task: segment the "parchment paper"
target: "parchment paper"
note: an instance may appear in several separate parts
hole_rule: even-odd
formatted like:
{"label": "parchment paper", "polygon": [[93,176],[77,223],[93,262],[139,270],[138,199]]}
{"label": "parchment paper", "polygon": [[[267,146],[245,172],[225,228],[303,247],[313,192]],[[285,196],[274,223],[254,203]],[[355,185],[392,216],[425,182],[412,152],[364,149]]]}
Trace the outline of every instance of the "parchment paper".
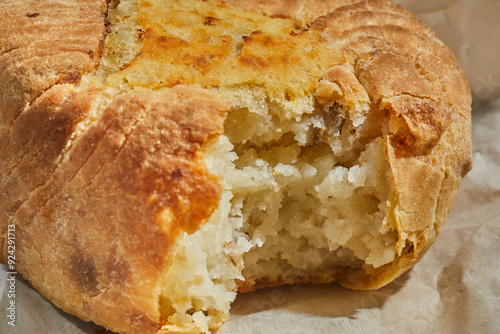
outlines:
{"label": "parchment paper", "polygon": [[[439,237],[421,262],[407,273],[386,287],[372,292],[349,291],[335,285],[297,285],[263,290],[238,296],[233,304],[230,318],[216,334],[285,333],[400,333],[500,333],[500,71],[500,0],[400,0],[399,2],[414,12],[437,31],[441,38],[452,48],[468,77],[474,97],[473,110],[473,148],[474,168],[462,183],[453,209]],[[0,333],[106,333],[103,329],[61,311],[45,300],[17,274],[16,278],[16,327],[8,325],[9,287],[6,266],[1,266],[0,271]]]}

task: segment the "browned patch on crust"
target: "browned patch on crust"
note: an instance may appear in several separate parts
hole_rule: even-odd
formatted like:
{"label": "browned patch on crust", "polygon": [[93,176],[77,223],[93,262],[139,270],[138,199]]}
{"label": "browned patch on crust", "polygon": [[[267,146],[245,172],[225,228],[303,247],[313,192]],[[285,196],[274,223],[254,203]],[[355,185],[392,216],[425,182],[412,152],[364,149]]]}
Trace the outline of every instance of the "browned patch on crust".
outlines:
{"label": "browned patch on crust", "polygon": [[[209,174],[198,155],[208,137],[214,136],[210,132],[214,122],[207,119],[201,119],[194,114],[201,111],[189,108],[185,109],[180,105],[178,109],[173,109],[168,121],[170,129],[164,129],[165,133],[176,134],[176,136],[158,136],[155,142],[154,138],[149,139],[151,143],[150,150],[154,153],[164,151],[166,155],[157,160],[149,161],[144,168],[140,166],[144,163],[141,158],[132,162],[134,167],[143,169],[139,183],[122,182],[121,186],[125,189],[135,188],[139,193],[143,193],[145,198],[155,195],[154,207],[157,207],[155,214],[167,207],[173,211],[177,223],[172,225],[171,236],[176,236],[180,231],[194,232],[201,221],[205,220],[215,208],[218,202],[219,192],[219,186],[218,181],[213,175]],[[166,119],[159,115],[152,114],[148,121],[154,124],[165,124]],[[141,145],[132,149],[140,156],[143,144],[141,139]],[[202,127],[195,122],[187,121],[197,119],[208,126]],[[129,170],[124,170],[124,175],[118,179],[125,181]],[[143,126],[136,127],[135,133],[141,133]]]}
{"label": "browned patch on crust", "polygon": [[[230,35],[218,36],[201,36],[199,41],[187,41],[174,36],[162,35],[158,35],[151,29],[146,29],[141,35],[144,41],[144,45],[141,50],[142,54],[152,57],[158,62],[184,66],[192,66],[203,74],[213,67],[220,63],[224,58],[232,52],[233,39]],[[215,41],[206,44],[203,40],[209,38]],[[184,80],[179,81],[189,83]]]}
{"label": "browned patch on crust", "polygon": [[472,157],[467,157],[462,163],[460,167],[460,171],[459,173],[460,177],[464,178],[472,169],[473,167],[473,162]]}
{"label": "browned patch on crust", "polygon": [[244,43],[250,43],[252,40],[253,39],[249,36],[242,36],[242,39]]}
{"label": "browned patch on crust", "polygon": [[411,96],[405,95],[392,98],[386,100],[385,105],[389,110],[391,115],[390,126],[390,130],[392,134],[390,138],[391,145],[395,147],[400,154],[404,152],[410,155],[416,156],[425,154],[437,144],[440,139],[443,132],[450,123],[452,119],[452,112],[440,102],[424,99],[417,99]]}
{"label": "browned patch on crust", "polygon": [[68,275],[74,280],[81,293],[85,295],[95,295],[99,292],[98,285],[99,285],[97,268],[96,268],[94,260],[91,255],[85,253],[79,249],[76,249],[74,253],[70,257],[70,262],[69,271]]}
{"label": "browned patch on crust", "polygon": [[239,58],[239,62],[241,65],[250,66],[263,69],[264,68],[268,67],[270,65],[269,61],[266,60],[261,57],[252,55],[247,55],[249,56],[243,56]]}
{"label": "browned patch on crust", "polygon": [[60,83],[76,84],[74,85],[76,85],[80,83],[82,77],[82,73],[78,71],[70,71],[68,72],[62,72],[60,75]]}
{"label": "browned patch on crust", "polygon": [[[168,63],[174,65],[191,66],[204,75],[222,65],[227,56],[233,55],[233,45],[234,41],[232,37],[228,35],[210,37],[215,43],[206,43],[201,39],[209,37],[202,37],[196,41],[188,41],[177,37],[165,35],[157,35],[152,29],[148,29],[140,34],[145,42],[141,50],[142,54],[150,56],[157,61]],[[254,31],[248,36],[241,36],[245,45],[241,55],[238,59],[239,64],[245,66],[249,66],[261,69],[267,68],[271,65],[278,65],[279,63],[289,65],[300,60],[296,57],[291,56],[286,47],[292,47],[275,40],[272,36],[261,31]],[[269,55],[265,56],[272,49],[284,51],[280,53],[273,52]],[[194,81],[184,79],[180,82],[189,83]]]}
{"label": "browned patch on crust", "polygon": [[216,25],[218,21],[221,21],[218,19],[210,16],[206,16],[204,21],[203,24],[205,25],[212,26]]}
{"label": "browned patch on crust", "polygon": [[278,41],[272,36],[261,31],[254,31],[248,36],[243,36],[244,47],[241,55],[238,59],[239,64],[245,66],[250,66],[262,70],[276,66],[292,66],[295,64],[299,63],[300,59],[291,52],[286,51],[288,48],[292,48],[293,46],[285,41]]}

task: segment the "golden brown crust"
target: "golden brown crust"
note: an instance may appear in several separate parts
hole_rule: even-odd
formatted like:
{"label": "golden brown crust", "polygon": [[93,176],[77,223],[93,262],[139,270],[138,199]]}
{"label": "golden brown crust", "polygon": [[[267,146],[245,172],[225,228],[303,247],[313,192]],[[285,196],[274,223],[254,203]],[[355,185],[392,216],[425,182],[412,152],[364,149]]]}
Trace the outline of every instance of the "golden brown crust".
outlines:
{"label": "golden brown crust", "polygon": [[[16,224],[17,268],[43,295],[64,310],[118,331],[154,332],[161,325],[158,304],[160,289],[159,282],[167,266],[172,243],[180,232],[191,232],[209,217],[219,201],[219,180],[207,172],[201,154],[205,143],[222,131],[222,112],[227,106],[209,94],[195,87],[179,86],[170,90],[148,91],[120,95],[109,104],[97,120],[86,129],[63,155],[64,162],[52,168],[49,179],[33,191],[17,211],[12,220]],[[23,115],[44,113],[44,119],[50,120],[55,107],[59,119],[70,119],[79,110],[88,111],[87,99],[97,92],[78,91],[67,85],[54,87],[42,95]],[[44,143],[63,142],[56,131],[49,131],[50,135],[33,139]],[[29,162],[38,170],[46,164],[43,153]],[[17,184],[9,183],[9,192],[23,192]],[[47,124],[46,129],[60,127],[59,121]],[[34,118],[21,121],[27,126],[33,126]],[[54,98],[64,99],[67,103],[55,103]],[[42,153],[52,148],[46,146]]]}
{"label": "golden brown crust", "polygon": [[[97,66],[102,52],[106,29],[104,18],[106,11],[106,1],[71,2],[45,1],[41,4],[37,1],[2,1],[0,8],[0,71],[0,158],[3,172],[5,163],[19,163],[10,157],[8,152],[25,153],[27,146],[21,151],[14,149],[19,143],[11,143],[10,126],[28,104],[32,103],[41,93],[57,83],[78,83],[83,73]],[[7,201],[1,201],[0,219],[2,223],[0,232],[5,234],[7,216],[13,213],[27,194],[12,194],[7,197]],[[38,179],[24,190],[31,191],[38,182],[43,182],[47,174],[40,174]],[[6,175],[2,174],[0,184],[5,188]],[[64,145],[63,133],[61,137],[57,145]],[[4,237],[0,242],[0,250],[4,248]]]}
{"label": "golden brown crust", "polygon": [[100,61],[106,30],[104,18],[107,9],[105,0],[81,2],[75,1],[64,2],[49,0],[42,3],[35,1],[16,1],[8,0],[2,2],[0,9],[0,34],[2,38],[0,42],[0,72],[2,76],[0,83],[0,106],[2,122],[10,123],[23,108],[26,103],[30,103],[45,90],[55,84],[67,82],[78,83],[82,74],[96,67]]}
{"label": "golden brown crust", "polygon": [[[151,0],[139,2],[138,20],[142,31],[139,36],[140,51],[134,59],[126,65],[124,70],[108,76],[108,82],[117,86],[125,82],[129,85],[151,88],[171,87],[177,84],[198,84],[204,88],[225,87],[232,87],[245,85],[264,88],[271,98],[278,99],[302,97],[306,94],[311,95],[326,70],[343,59],[340,53],[323,41],[317,32],[301,32],[294,20],[275,20],[264,16],[217,4],[213,1],[198,3],[191,1],[165,1]],[[210,17],[216,12],[217,19]],[[191,10],[194,5],[198,10]]]}

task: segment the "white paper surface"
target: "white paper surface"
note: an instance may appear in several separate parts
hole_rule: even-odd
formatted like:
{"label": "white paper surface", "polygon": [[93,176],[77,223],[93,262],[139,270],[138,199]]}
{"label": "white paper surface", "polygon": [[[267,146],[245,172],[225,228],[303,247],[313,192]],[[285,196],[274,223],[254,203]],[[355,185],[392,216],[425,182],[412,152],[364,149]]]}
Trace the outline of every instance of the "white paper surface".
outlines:
{"label": "white paper surface", "polygon": [[[473,112],[473,149],[474,168],[462,183],[453,209],[439,237],[421,262],[411,270],[388,286],[377,291],[367,292],[348,291],[335,285],[297,285],[263,290],[247,294],[240,294],[233,304],[230,318],[216,334],[285,333],[398,333],[404,332],[441,333],[500,333],[500,88],[500,1],[494,0],[399,0],[399,2],[417,14],[427,23],[432,26],[455,53],[468,77],[474,97]],[[6,267],[0,268],[0,333],[105,333],[101,328],[64,313],[45,300],[17,274],[16,281],[16,328],[8,325],[9,288]]]}

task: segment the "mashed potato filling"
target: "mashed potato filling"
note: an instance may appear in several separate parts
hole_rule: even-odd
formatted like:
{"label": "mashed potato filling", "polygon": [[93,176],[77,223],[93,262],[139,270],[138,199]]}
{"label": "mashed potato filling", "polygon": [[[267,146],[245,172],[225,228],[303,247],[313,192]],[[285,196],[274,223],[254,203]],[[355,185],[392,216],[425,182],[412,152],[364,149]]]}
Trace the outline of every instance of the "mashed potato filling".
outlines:
{"label": "mashed potato filling", "polygon": [[[207,150],[207,164],[212,172],[223,177],[223,194],[219,207],[207,223],[198,231],[179,240],[171,268],[165,279],[164,305],[168,303],[169,324],[164,328],[177,329],[188,324],[205,331],[220,314],[216,310],[229,311],[229,304],[235,298],[236,280],[247,290],[253,284],[279,282],[293,283],[300,281],[329,282],[345,267],[359,268],[365,266],[378,267],[392,261],[396,255],[397,230],[387,218],[389,188],[388,184],[388,166],[385,156],[385,140],[382,136],[358,137],[358,133],[362,134],[376,125],[363,123],[354,128],[348,117],[335,136],[322,141],[314,136],[321,130],[325,130],[325,122],[321,112],[311,103],[300,117],[286,118],[286,101],[270,101],[258,87],[243,89],[214,89],[215,93],[231,100],[233,107],[225,121],[225,134],[212,143]],[[202,313],[208,322],[200,321]],[[350,128],[356,131],[343,131]]]}
{"label": "mashed potato filling", "polygon": [[275,19],[225,6],[218,8],[214,1],[193,1],[126,0],[111,3],[108,18],[111,30],[106,41],[105,56],[96,76],[84,78],[85,85],[103,84],[121,93],[139,88],[154,89],[182,84],[198,84],[231,103],[232,107],[224,121],[224,135],[212,141],[206,149],[206,163],[209,170],[221,178],[221,197],[219,205],[208,221],[192,234],[185,233],[176,240],[169,269],[163,280],[161,297],[159,302],[165,330],[190,333],[207,332],[218,325],[227,316],[238,287],[245,292],[256,286],[300,282],[331,282],[343,268],[379,267],[395,259],[398,234],[394,222],[389,219],[389,168],[385,151],[386,141],[382,129],[383,114],[371,108],[369,99],[361,102],[343,95],[340,81],[336,83],[336,73],[344,73],[350,69],[335,69],[328,80],[324,80],[327,72],[339,59],[338,53],[313,32],[301,31],[292,19]]}
{"label": "mashed potato filling", "polygon": [[[300,117],[283,118],[279,115],[286,115],[286,105],[277,101],[255,101],[255,95],[247,90],[246,95],[254,98],[249,104],[242,100],[232,101],[234,106],[248,110],[235,109],[226,119],[226,136],[221,137],[216,145],[227,150],[225,154],[217,153],[228,161],[218,173],[224,176],[226,189],[232,192],[231,202],[233,209],[228,218],[241,219],[242,230],[256,245],[244,255],[243,277],[250,283],[263,278],[267,281],[294,281],[296,277],[318,276],[321,281],[333,281],[336,269],[347,266],[360,266],[364,263],[377,267],[392,261],[396,254],[397,231],[387,220],[386,213],[389,190],[387,176],[388,166],[385,156],[385,143],[383,137],[357,138],[356,133],[363,133],[363,123],[355,129],[348,118],[335,137],[326,138],[326,143],[314,137],[318,130],[324,130],[325,123],[320,112],[313,106]],[[248,115],[259,115],[253,122],[249,122]],[[261,127],[271,127],[262,132]],[[256,104],[264,107],[256,110]]]}

